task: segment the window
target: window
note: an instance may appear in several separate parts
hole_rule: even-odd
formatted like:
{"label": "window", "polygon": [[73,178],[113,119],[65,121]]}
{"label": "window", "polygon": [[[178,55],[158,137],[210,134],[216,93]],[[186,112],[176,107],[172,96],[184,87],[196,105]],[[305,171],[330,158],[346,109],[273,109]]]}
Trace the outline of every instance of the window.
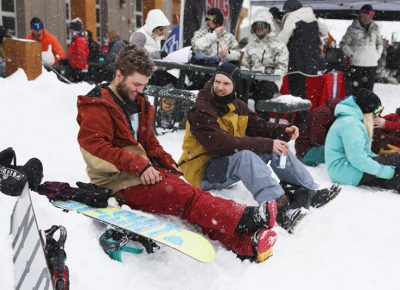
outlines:
{"label": "window", "polygon": [[17,32],[16,21],[16,9],[15,0],[0,0],[0,9],[1,7],[0,14],[0,25],[4,26],[8,31],[8,33],[14,36],[16,36]]}
{"label": "window", "polygon": [[136,29],[141,27],[143,24],[143,8],[142,10],[143,5],[142,0],[136,0],[135,13],[134,11],[135,19],[135,27]]}
{"label": "window", "polygon": [[65,0],[66,6],[66,30],[67,44],[71,43],[70,42],[69,28],[68,28],[70,20],[71,20],[71,7],[70,0]]}

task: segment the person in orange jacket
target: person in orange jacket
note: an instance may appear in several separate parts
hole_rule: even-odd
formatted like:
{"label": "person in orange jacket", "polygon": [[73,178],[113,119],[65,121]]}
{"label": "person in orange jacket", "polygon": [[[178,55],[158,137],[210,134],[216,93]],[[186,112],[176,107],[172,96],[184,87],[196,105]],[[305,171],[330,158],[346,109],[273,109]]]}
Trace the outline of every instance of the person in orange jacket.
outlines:
{"label": "person in orange jacket", "polygon": [[66,59],[66,54],[63,48],[60,44],[56,37],[49,32],[45,29],[43,23],[40,18],[34,16],[31,20],[31,29],[32,31],[28,34],[27,39],[34,40],[42,43],[42,52],[47,52],[50,44],[55,61],[53,64],[58,65],[60,60]]}

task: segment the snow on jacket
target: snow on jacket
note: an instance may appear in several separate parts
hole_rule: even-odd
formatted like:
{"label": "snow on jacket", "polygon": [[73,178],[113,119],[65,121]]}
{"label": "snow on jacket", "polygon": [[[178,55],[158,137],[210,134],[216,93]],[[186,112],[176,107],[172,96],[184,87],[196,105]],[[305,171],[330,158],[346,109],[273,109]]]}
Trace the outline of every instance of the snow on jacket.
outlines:
{"label": "snow on jacket", "polygon": [[[42,52],[46,52],[48,49],[49,45],[51,45],[53,54],[55,59],[55,63],[58,64],[58,60],[61,59],[66,59],[67,56],[63,48],[58,41],[56,37],[45,29],[43,29],[43,31],[38,40],[42,45]],[[27,39],[33,40],[37,40],[33,37],[33,32],[30,32],[27,37]]]}
{"label": "snow on jacket", "polygon": [[169,21],[161,10],[157,9],[149,11],[146,21],[145,25],[132,34],[130,38],[130,44],[136,44],[144,48],[149,52],[149,56],[153,59],[161,59],[160,50],[161,52],[161,41],[163,38],[153,34],[153,30],[157,27],[161,26],[162,27],[171,25]]}
{"label": "snow on jacket", "polygon": [[[282,75],[287,72],[288,64],[288,51],[286,45],[276,38],[276,36],[272,30],[261,39],[254,33],[252,33],[249,42],[243,49],[243,56],[241,70],[248,70],[264,72],[266,67],[273,68],[275,74]],[[258,21],[263,21],[268,23],[272,29],[274,26],[272,16],[267,10],[266,12],[257,14],[252,24]]]}
{"label": "snow on jacket", "polygon": [[71,42],[68,47],[68,59],[71,66],[71,67],[83,70],[88,68],[89,45],[87,35],[83,33],[82,33],[75,35],[71,40]]}
{"label": "snow on jacket", "polygon": [[191,39],[191,43],[193,51],[203,53],[210,56],[219,54],[219,49],[224,48],[228,50],[228,54],[225,60],[229,61],[230,60],[239,61],[240,57],[239,45],[233,34],[226,31],[224,31],[219,37],[216,32],[212,32],[208,27],[206,27],[195,32],[193,38]]}
{"label": "snow on jacket", "polygon": [[231,155],[240,150],[250,150],[257,153],[272,153],[273,143],[273,139],[280,139],[288,141],[290,138],[284,131],[288,125],[270,123],[250,111],[245,103],[237,99],[228,104],[221,104],[216,102],[211,94],[211,89],[212,81],[211,79],[199,93],[196,102],[188,114],[188,120],[186,126],[186,131],[182,147],[183,152],[179,161],[179,165],[183,172],[185,178],[190,184],[200,187],[202,177],[206,162],[215,156],[226,156]]}
{"label": "snow on jacket", "polygon": [[150,164],[150,160],[158,162],[160,166],[175,172],[171,164],[175,163],[170,154],[166,153],[155,136],[152,125],[153,121],[154,109],[142,94],[136,97],[140,110],[138,138],[136,140],[132,133],[128,119],[119,105],[115,102],[112,94],[106,85],[98,86],[87,95],[78,97],[78,113],[77,120],[80,127],[78,138],[82,155],[87,165],[87,172],[92,182],[97,185],[111,188],[114,193],[128,187],[140,184],[139,176]]}
{"label": "snow on jacket", "polygon": [[305,122],[303,122],[299,129],[299,136],[296,140],[295,144],[296,154],[299,157],[303,158],[311,148],[320,146],[325,144],[327,134],[330,127],[333,123],[335,119],[334,115],[334,111],[336,106],[341,100],[337,98],[336,99],[328,101],[327,104],[320,106],[314,110],[309,112],[306,118]]}
{"label": "snow on jacket", "polygon": [[363,27],[358,19],[355,19],[352,23],[348,28],[340,44],[343,51],[347,56],[351,57],[351,64],[355,66],[368,67],[373,67],[377,66],[383,50],[383,41],[380,33],[379,26],[375,22],[371,22],[367,28],[367,29]]}
{"label": "snow on jacket", "polygon": [[371,140],[368,135],[367,131],[363,122],[363,114],[360,108],[355,102],[353,97],[348,97],[337,105],[335,109],[335,113],[336,119],[329,131],[326,139],[325,148],[325,160],[328,173],[333,181],[341,184],[358,185],[364,173],[367,173],[381,178],[388,179],[392,178],[394,174],[394,167],[382,165],[372,159],[375,155],[371,150]]}
{"label": "snow on jacket", "polygon": [[311,7],[303,7],[287,14],[286,13],[282,21],[282,29],[277,38],[287,45],[289,52],[289,72],[298,71],[309,74],[316,74],[318,70],[321,70],[324,62],[321,55],[320,42],[320,35],[328,36],[328,31],[326,25],[317,20]]}

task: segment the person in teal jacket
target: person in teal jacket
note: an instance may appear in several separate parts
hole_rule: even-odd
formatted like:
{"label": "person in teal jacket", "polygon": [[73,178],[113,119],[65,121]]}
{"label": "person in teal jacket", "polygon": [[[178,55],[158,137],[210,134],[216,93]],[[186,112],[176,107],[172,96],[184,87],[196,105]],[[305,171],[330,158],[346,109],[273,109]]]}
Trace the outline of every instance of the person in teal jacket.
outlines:
{"label": "person in teal jacket", "polygon": [[336,106],[334,114],[336,118],[328,133],[325,145],[325,153],[326,167],[329,175],[334,182],[347,185],[373,185],[388,189],[400,190],[400,178],[396,170],[400,165],[400,154],[396,153],[389,154],[385,156],[376,156],[371,149],[371,143],[373,131],[373,119],[384,109],[378,96],[372,92],[366,89],[359,89],[351,96],[342,101]]}

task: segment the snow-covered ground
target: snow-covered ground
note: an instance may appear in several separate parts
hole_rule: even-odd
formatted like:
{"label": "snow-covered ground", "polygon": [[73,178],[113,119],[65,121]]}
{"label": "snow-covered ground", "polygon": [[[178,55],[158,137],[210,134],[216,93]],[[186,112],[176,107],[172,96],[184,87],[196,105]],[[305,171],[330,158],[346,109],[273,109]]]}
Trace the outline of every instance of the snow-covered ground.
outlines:
{"label": "snow-covered ground", "polygon": [[[400,195],[375,188],[344,186],[340,195],[323,209],[313,209],[292,235],[277,227],[278,241],[274,249],[274,256],[262,264],[242,262],[216,242],[212,242],[217,252],[215,262],[202,264],[166,247],[152,255],[123,255],[123,264],[112,260],[101,250],[98,239],[104,230],[104,226],[76,213],[65,213],[51,205],[45,197],[32,193],[34,204],[40,228],[46,229],[55,224],[63,224],[69,233],[66,244],[67,261],[70,271],[71,289],[78,290],[96,289],[100,290],[119,289],[305,289],[375,289],[400,290],[400,281],[397,276],[400,268]],[[17,154],[18,164],[22,164],[32,157],[38,157],[44,164],[44,181],[63,181],[73,184],[77,181],[87,181],[84,163],[80,154],[76,139],[78,128],[76,121],[76,96],[88,92],[92,86],[83,83],[69,85],[59,82],[53,74],[45,71],[36,81],[27,81],[23,70],[6,79],[0,79],[1,94],[0,99],[0,151],[12,145]],[[14,289],[11,238],[9,234],[10,217],[16,198],[0,194],[0,289],[5,290]],[[400,86],[376,84],[376,91],[383,101],[386,113],[394,112],[400,105]],[[177,160],[180,156],[183,131],[160,136],[161,143]],[[249,204],[255,203],[243,185],[239,184],[228,190],[214,192]],[[323,166],[309,169],[320,186],[329,186],[330,181]],[[182,226],[197,230],[174,218],[166,218]]]}

